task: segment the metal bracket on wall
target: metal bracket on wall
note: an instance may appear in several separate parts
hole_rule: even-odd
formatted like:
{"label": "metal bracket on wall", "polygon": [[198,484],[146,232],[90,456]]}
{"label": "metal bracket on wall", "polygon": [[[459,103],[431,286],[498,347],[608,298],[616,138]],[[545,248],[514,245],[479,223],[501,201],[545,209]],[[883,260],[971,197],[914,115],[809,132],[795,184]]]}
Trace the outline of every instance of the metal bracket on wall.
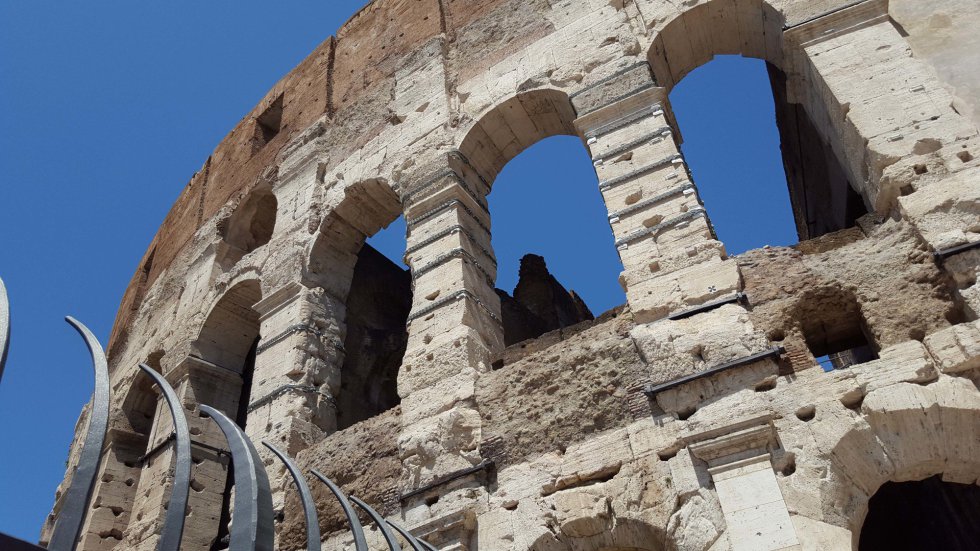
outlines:
{"label": "metal bracket on wall", "polygon": [[762,352],[757,353],[722,364],[704,371],[676,379],[657,385],[645,385],[643,391],[649,398],[653,398],[659,393],[682,385],[696,380],[708,377],[712,375],[738,367],[750,364],[768,358],[780,356],[785,353],[785,349],[781,345]]}
{"label": "metal bracket on wall", "polygon": [[488,470],[494,466],[494,460],[486,459],[480,463],[471,467],[454,472],[433,481],[417,489],[401,494],[400,501],[404,501],[412,497],[422,494],[447,483],[480,471]]}

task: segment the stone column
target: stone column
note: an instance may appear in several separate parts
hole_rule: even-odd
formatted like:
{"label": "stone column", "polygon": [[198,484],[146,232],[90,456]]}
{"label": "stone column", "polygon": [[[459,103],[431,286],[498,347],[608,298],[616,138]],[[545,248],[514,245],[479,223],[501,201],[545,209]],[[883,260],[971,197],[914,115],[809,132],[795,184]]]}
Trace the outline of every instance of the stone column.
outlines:
{"label": "stone column", "polygon": [[[937,172],[957,172],[967,167],[960,157],[965,150],[973,157],[978,144],[976,126],[952,108],[953,99],[930,67],[915,58],[908,42],[888,15],[885,0],[872,0],[818,17],[784,31],[789,101],[803,104],[820,132],[832,146],[869,207],[883,214],[892,208],[897,197],[908,195],[937,179]],[[950,191],[948,197],[962,197],[960,189]]]}
{"label": "stone column", "polygon": [[[241,375],[234,371],[192,356],[188,356],[166,375],[185,408],[190,432],[193,464],[187,514],[181,549],[208,551],[218,532],[220,515],[226,486],[228,458],[225,452],[227,445],[221,432],[210,418],[199,417],[197,404],[208,404],[233,417],[237,411],[241,389]],[[173,461],[172,420],[168,414],[159,415],[160,407],[150,438],[148,450],[142,461],[142,469],[131,519],[126,534],[126,545],[135,548],[147,549],[155,547],[165,514],[172,486]]]}
{"label": "stone column", "polygon": [[776,445],[775,431],[768,419],[762,418],[704,431],[686,436],[691,455],[705,462],[719,500],[727,526],[726,535],[733,551],[768,551],[801,549],[797,535],[773,470],[770,452]]}
{"label": "stone column", "polygon": [[[867,205],[883,215],[895,211],[911,223],[934,251],[958,251],[959,246],[980,242],[980,214],[974,206],[980,202],[980,158],[980,138],[975,124],[952,108],[953,98],[930,66],[916,59],[908,42],[888,15],[886,1],[874,0],[824,15],[784,32],[790,75],[790,100],[804,104],[821,133],[828,139],[858,185]],[[980,288],[976,284],[980,254],[976,250],[946,255],[942,265],[959,287],[958,292],[967,310],[980,311]]]}
{"label": "stone column", "polygon": [[292,456],[337,430],[335,398],[340,389],[340,373],[344,358],[343,348],[345,303],[320,288],[311,289],[294,282],[281,288],[253,306],[260,316],[260,333],[262,337],[256,350],[256,357],[248,408],[246,432],[256,445],[267,439]]}
{"label": "stone column", "polygon": [[[660,318],[673,311],[737,293],[740,277],[735,262],[727,258],[723,244],[717,239],[679,149],[676,128],[666,100],[666,90],[650,82],[622,99],[589,98],[596,106],[575,105],[581,115],[574,124],[586,141],[591,154],[624,270],[620,278],[631,308],[640,323]],[[630,77],[628,72],[618,78]]]}
{"label": "stone column", "polygon": [[[455,152],[440,158],[442,164],[413,182],[403,197],[408,228],[406,262],[411,266],[413,281],[413,303],[408,322],[408,345],[398,382],[404,430],[399,440],[405,476],[403,491],[417,489],[438,477],[479,464],[480,417],[475,408],[475,384],[480,372],[490,370],[491,356],[502,348],[503,341],[499,299],[494,291],[496,264],[490,245],[490,219],[486,204],[487,184],[460,154]],[[445,506],[445,496],[439,502]]]}

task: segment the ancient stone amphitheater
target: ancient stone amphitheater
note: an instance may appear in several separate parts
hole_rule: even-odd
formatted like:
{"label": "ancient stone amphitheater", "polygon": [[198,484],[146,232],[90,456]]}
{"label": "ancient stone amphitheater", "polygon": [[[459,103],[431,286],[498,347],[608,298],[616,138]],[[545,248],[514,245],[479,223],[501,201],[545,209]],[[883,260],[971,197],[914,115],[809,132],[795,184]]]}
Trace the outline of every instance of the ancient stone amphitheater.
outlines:
{"label": "ancient stone amphitheater", "polygon": [[[154,550],[163,517],[173,459],[170,419],[148,377],[138,377],[137,363],[146,362],[167,376],[188,409],[194,446],[193,480],[183,550],[220,550],[226,537],[231,489],[221,433],[197,408],[206,403],[229,413],[255,441],[268,439],[442,549],[547,551],[853,549],[974,549],[980,538],[980,286],[976,284],[980,254],[980,5],[970,0],[378,0],[363,8],[283,79],[224,139],[182,192],[143,258],[121,305],[109,346],[114,413],[80,549]],[[727,256],[678,147],[682,137],[667,99],[674,84],[717,54],[739,54],[767,61],[799,243]],[[592,158],[620,258],[627,305],[594,318],[532,257],[525,258],[524,297],[498,292],[487,196],[501,167],[534,142],[558,134],[580,136]],[[299,498],[281,465],[265,455],[274,490],[278,549],[302,549],[305,543]],[[407,273],[363,243],[402,214],[408,225]],[[315,488],[325,549],[353,548],[341,510],[321,485]],[[385,546],[377,532],[369,533],[373,548]]]}

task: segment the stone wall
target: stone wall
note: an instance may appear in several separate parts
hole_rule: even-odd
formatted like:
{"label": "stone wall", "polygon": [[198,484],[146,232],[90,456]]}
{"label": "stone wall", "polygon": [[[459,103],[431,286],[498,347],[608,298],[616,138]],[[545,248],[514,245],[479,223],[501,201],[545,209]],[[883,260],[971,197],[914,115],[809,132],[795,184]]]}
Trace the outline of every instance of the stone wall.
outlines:
{"label": "stone wall", "polygon": [[[977,97],[970,75],[980,49],[968,48],[978,15],[954,0],[919,8],[897,1],[708,0],[673,3],[660,0],[375,0],[274,87],[219,146],[180,196],[142,260],[121,305],[109,347],[116,423],[81,548],[150,549],[156,545],[171,459],[168,418],[159,408],[134,431],[130,421],[153,410],[135,365],[146,360],[163,372],[182,398],[197,442],[220,447],[220,435],[196,407],[204,402],[242,418],[252,440],[268,439],[443,549],[541,550],[658,549],[855,549],[873,496],[886,483],[931,479],[975,487],[980,476],[980,285]],[[494,289],[497,267],[490,236],[494,224],[486,201],[496,176],[508,161],[541,138],[577,134],[588,147],[620,260],[628,304],[589,322],[554,316],[559,329],[514,345],[504,331],[509,305]],[[777,102],[793,208],[802,242],[792,248],[766,248],[731,258],[717,237],[679,148],[682,137],[666,95],[679,79],[717,54],[740,54],[767,60]],[[380,378],[351,377],[351,365],[373,364],[363,346],[366,323],[380,320],[356,276],[366,239],[401,216],[406,217],[409,273],[398,282],[406,331]],[[210,549],[227,511],[227,466],[220,456],[198,446],[185,549]],[[299,504],[282,467],[265,456],[282,522],[278,526],[280,549],[303,547]],[[342,410],[359,399],[345,390],[386,380],[399,362],[395,384],[399,406],[350,425]],[[330,549],[351,545],[333,501],[315,484],[325,543]],[[575,300],[548,283],[549,293],[516,297],[542,312],[575,310]],[[835,356],[837,370],[819,369],[822,356]],[[384,313],[385,332],[398,326]]]}

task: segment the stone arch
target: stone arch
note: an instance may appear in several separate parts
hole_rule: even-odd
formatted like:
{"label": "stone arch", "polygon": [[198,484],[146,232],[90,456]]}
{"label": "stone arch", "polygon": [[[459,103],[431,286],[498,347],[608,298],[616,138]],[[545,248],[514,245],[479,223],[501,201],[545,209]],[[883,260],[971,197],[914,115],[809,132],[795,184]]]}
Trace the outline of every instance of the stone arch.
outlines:
{"label": "stone arch", "polygon": [[219,261],[229,267],[245,255],[268,243],[271,239],[275,228],[278,205],[276,197],[272,191],[271,186],[263,184],[256,187],[243,197],[230,216],[219,223],[219,231],[223,241],[227,247]]}
{"label": "stone arch", "polygon": [[224,293],[211,309],[197,338],[192,344],[192,354],[208,362],[241,375],[246,375],[246,363],[249,352],[259,335],[259,315],[252,307],[261,299],[261,288],[258,280],[246,280],[234,285]]}
{"label": "stone arch", "polygon": [[928,386],[906,383],[900,383],[873,391],[866,396],[860,406],[861,417],[830,447],[831,472],[821,480],[820,487],[825,510],[838,510],[851,533],[853,549],[857,548],[870,500],[886,483],[924,480],[938,475],[946,482],[976,484],[980,475],[980,398],[974,385],[968,379],[943,377]]}
{"label": "stone arch", "polygon": [[542,88],[520,92],[504,100],[485,112],[470,127],[457,148],[488,184],[487,194],[496,176],[505,165],[524,150],[540,140],[557,135],[578,135],[573,123],[576,115],[569,96],[563,91],[549,88]]}
{"label": "stone arch", "polygon": [[[244,279],[230,285],[217,299],[209,311],[196,339],[191,343],[189,356],[175,374],[171,373],[168,378],[183,377],[175,386],[185,405],[195,413],[199,404],[207,404],[224,412],[243,428],[247,428],[248,412],[258,344],[260,340],[260,319],[255,307],[262,297],[261,282],[256,279]],[[225,449],[226,443],[212,421],[199,415],[189,415],[191,440],[204,446],[192,446],[193,467],[188,517],[181,548],[206,550],[214,546],[226,536],[229,524],[233,481],[227,460],[212,450]]]}
{"label": "stone arch", "polygon": [[529,547],[527,551],[591,551],[599,549],[605,551],[661,551],[668,548],[667,536],[664,530],[644,521],[630,518],[611,516],[597,517],[586,516],[565,522],[555,533],[547,533],[537,538]]}
{"label": "stone arch", "polygon": [[343,197],[324,219],[309,252],[304,278],[305,286],[322,290],[317,299],[322,305],[323,318],[317,322],[325,333],[332,333],[334,342],[343,343],[340,353],[332,358],[331,392],[336,408],[336,428],[342,429],[387,410],[399,403],[396,382],[407,340],[406,323],[411,302],[412,286],[409,274],[366,243],[367,239],[387,227],[401,215],[401,200],[384,179],[374,178],[354,183],[343,190]]}
{"label": "stone arch", "polygon": [[955,551],[968,551],[975,548],[976,542],[980,540],[980,520],[973,512],[980,510],[980,488],[975,484],[966,484],[944,481],[940,474],[918,481],[885,483],[871,498],[868,513],[863,524],[858,546],[859,550],[889,549],[896,550],[906,549],[910,550],[931,548]]}
{"label": "stone arch", "polygon": [[[845,158],[844,136],[829,130],[823,122],[828,116],[824,111],[811,113],[817,105],[811,104],[804,108],[789,90],[787,52],[791,47],[784,40],[785,17],[765,0],[749,0],[742,2],[712,0],[689,8],[666,23],[654,40],[647,55],[657,81],[668,93],[691,71],[709,62],[717,55],[736,55],[763,60],[767,66],[775,106],[777,127],[780,135],[781,151],[797,232],[801,241],[852,226],[857,218],[866,213],[871,202],[858,193],[860,183],[844,169]],[[682,140],[682,127],[676,136]]]}

